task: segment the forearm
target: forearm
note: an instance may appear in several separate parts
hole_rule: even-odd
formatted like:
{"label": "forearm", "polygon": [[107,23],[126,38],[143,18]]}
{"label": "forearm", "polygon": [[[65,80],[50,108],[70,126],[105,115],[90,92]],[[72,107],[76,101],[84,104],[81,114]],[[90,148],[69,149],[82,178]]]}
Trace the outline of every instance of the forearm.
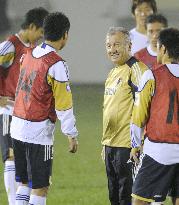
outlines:
{"label": "forearm", "polygon": [[73,137],[77,137],[78,133],[76,126],[76,122],[73,112],[73,108],[68,109],[70,110],[60,111],[56,110],[57,116],[61,123],[61,130],[64,135]]}
{"label": "forearm", "polygon": [[141,145],[142,140],[143,136],[143,131],[147,121],[149,117],[151,101],[152,101],[152,97],[154,92],[155,84],[154,80],[151,75],[151,79],[147,79],[147,80],[143,82],[143,86],[140,87],[139,92],[137,92],[135,96],[135,100],[132,115],[130,128],[131,132],[131,141],[132,147],[140,147]]}

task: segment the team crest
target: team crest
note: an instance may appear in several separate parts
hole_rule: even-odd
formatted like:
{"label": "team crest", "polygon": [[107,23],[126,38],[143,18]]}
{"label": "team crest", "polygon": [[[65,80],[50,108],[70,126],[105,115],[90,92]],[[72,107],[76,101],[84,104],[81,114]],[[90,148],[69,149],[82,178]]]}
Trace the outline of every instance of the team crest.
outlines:
{"label": "team crest", "polygon": [[120,77],[117,81],[117,84],[115,85],[118,85],[122,83],[122,79]]}
{"label": "team crest", "polygon": [[67,92],[71,92],[70,85],[68,84],[67,83],[66,88]]}

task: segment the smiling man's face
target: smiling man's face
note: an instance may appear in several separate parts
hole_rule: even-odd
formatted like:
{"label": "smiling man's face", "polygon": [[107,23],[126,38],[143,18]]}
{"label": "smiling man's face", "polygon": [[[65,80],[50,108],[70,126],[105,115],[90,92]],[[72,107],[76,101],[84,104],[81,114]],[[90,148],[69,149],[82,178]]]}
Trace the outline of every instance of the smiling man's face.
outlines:
{"label": "smiling man's face", "polygon": [[106,48],[107,54],[110,60],[116,65],[121,65],[125,64],[126,60],[128,60],[128,59],[130,55],[130,45],[127,43],[126,43],[124,34],[120,32],[115,33],[110,35],[107,35],[106,40]]}

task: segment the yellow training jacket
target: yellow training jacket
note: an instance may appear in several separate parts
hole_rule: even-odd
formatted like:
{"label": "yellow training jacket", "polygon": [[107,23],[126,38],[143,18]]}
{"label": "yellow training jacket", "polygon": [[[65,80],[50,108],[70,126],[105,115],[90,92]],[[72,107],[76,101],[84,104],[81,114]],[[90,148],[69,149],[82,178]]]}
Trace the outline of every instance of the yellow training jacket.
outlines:
{"label": "yellow training jacket", "polygon": [[[143,77],[146,76],[146,72],[150,70],[148,68],[144,63],[140,62],[133,57],[131,57],[124,65],[115,67],[111,70],[105,84],[104,100],[103,109],[103,131],[102,144],[105,145],[115,147],[124,147],[131,148],[130,127],[130,123],[133,110],[134,101],[135,97],[135,93],[140,89],[139,84]],[[144,88],[145,90],[145,85]]]}

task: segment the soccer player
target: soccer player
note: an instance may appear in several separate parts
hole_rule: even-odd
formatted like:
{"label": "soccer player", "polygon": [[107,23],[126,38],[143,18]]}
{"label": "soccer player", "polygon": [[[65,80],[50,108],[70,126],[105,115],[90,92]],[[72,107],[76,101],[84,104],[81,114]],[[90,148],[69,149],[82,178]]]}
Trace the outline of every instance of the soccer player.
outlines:
{"label": "soccer player", "polygon": [[[38,205],[45,205],[47,193],[50,182],[52,169],[53,147],[53,133],[54,133],[56,117],[61,121],[61,129],[69,141],[69,151],[73,153],[77,152],[77,138],[78,132],[76,128],[73,110],[72,95],[69,82],[69,72],[67,64],[58,54],[57,52],[63,48],[66,44],[70,27],[69,19],[62,13],[58,12],[49,14],[45,19],[43,27],[44,29],[44,37],[45,41],[40,45],[31,50],[27,51],[22,60],[21,70],[16,92],[16,97],[11,125],[11,135],[13,139],[13,145],[15,158],[16,174],[16,180],[22,183],[22,186],[19,186],[17,192],[16,205],[28,204],[28,196],[25,197],[22,191],[24,186],[27,186],[28,178],[32,177],[32,190],[30,196],[29,204]],[[30,167],[30,175],[27,171],[27,166]]]}
{"label": "soccer player", "polygon": [[137,52],[136,52],[134,56],[148,66],[149,68],[154,69],[157,65],[157,42],[158,36],[160,31],[168,26],[168,24],[167,20],[163,15],[159,14],[153,14],[149,16],[148,16],[146,20],[147,38],[148,36],[149,45],[146,47]]}
{"label": "soccer player", "polygon": [[[131,52],[131,45],[130,34],[126,29],[119,27],[113,27],[109,29],[106,38],[106,50],[109,58],[115,66],[110,72],[106,81],[105,85],[103,113],[103,133],[102,142],[107,175],[108,179],[109,199],[112,205],[127,205],[131,203],[132,179],[131,164],[129,163],[131,143],[130,142],[130,123],[135,95],[135,93],[138,89],[139,82],[144,80],[148,81],[151,75],[151,71],[146,65],[132,57]],[[145,92],[149,92],[146,88]],[[141,100],[146,100],[142,98]]]}
{"label": "soccer player", "polygon": [[175,204],[179,205],[179,136],[179,71],[179,29],[169,28],[163,30],[160,32],[157,44],[157,62],[161,64],[160,66],[153,71],[155,79],[155,86],[147,88],[151,90],[151,94],[146,100],[142,107],[140,107],[140,96],[142,92],[139,93],[139,103],[135,103],[131,126],[132,146],[132,156],[136,159],[135,153],[140,146],[142,129],[147,121],[146,138],[144,144],[144,151],[145,155],[142,162],[142,166],[138,173],[138,174],[134,183],[133,190],[134,205],[143,205],[155,201],[161,201],[162,196],[164,201],[169,189],[174,186],[176,199]]}
{"label": "soccer player", "polygon": [[38,39],[42,37],[43,33],[42,27],[44,18],[48,13],[44,8],[35,8],[28,11],[25,16],[24,20],[21,26],[21,30],[16,34],[9,36],[6,41],[2,42],[0,45],[0,142],[2,154],[4,165],[4,181],[5,187],[8,197],[9,205],[14,205],[15,203],[16,182],[15,181],[15,170],[14,159],[11,140],[10,132],[10,128],[11,118],[15,96],[15,92],[20,70],[20,64],[19,62],[21,57],[31,45],[34,45]]}
{"label": "soccer player", "polygon": [[131,38],[132,42],[132,50],[131,48],[132,54],[133,54],[140,50],[148,45],[148,40],[146,34],[146,29],[145,22],[148,15],[149,17],[149,15],[157,12],[156,0],[133,0],[131,10],[136,22],[136,27],[131,30],[130,33]]}
{"label": "soccer player", "polygon": [[[148,46],[135,53],[135,55],[134,55],[137,59],[141,61],[145,64],[151,69],[153,70],[154,69],[158,66],[157,61],[157,42],[158,36],[160,31],[168,26],[168,24],[167,20],[163,15],[159,14],[152,14],[147,17],[146,22],[147,35],[149,44]],[[142,160],[143,155],[141,155],[140,160]],[[154,205],[156,202],[151,203]],[[141,162],[140,165],[138,168],[138,170],[141,165]],[[157,203],[159,204],[159,200]]]}

